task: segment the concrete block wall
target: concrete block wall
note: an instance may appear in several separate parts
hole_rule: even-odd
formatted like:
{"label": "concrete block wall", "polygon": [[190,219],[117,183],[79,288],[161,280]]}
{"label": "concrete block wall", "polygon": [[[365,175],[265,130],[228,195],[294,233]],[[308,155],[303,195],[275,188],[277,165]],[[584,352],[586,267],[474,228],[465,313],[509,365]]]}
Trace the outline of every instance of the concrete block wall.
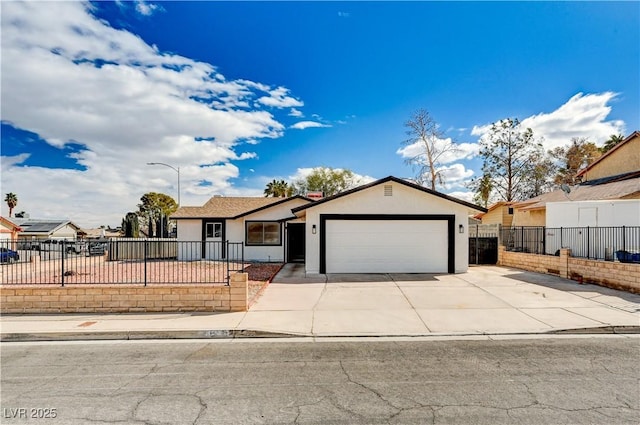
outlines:
{"label": "concrete block wall", "polygon": [[567,249],[560,249],[560,256],[542,255],[506,251],[505,246],[500,246],[498,254],[498,265],[517,268],[536,272],[555,275],[583,283],[591,283],[616,289],[620,289],[635,293],[640,293],[640,264],[633,264],[571,257],[571,251]]}
{"label": "concrete block wall", "polygon": [[198,311],[203,312],[219,312],[246,311],[248,307],[248,275],[244,273],[237,273],[231,276],[230,285],[152,285],[146,286],[97,284],[93,285],[54,286],[50,285],[10,285],[0,286],[0,314],[9,314],[90,313],[174,312]]}

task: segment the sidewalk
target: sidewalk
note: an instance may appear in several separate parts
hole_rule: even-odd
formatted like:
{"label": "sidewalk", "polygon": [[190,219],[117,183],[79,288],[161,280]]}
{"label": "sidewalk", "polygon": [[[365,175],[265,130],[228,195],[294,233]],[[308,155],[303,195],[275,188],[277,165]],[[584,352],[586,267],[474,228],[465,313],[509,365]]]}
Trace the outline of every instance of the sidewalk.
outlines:
{"label": "sidewalk", "polygon": [[229,338],[267,336],[416,336],[540,334],[569,332],[580,333],[640,333],[640,296],[593,285],[585,285],[552,276],[493,266],[471,267],[468,273],[455,275],[325,275],[304,276],[304,269],[288,264],[268,287],[248,312],[227,313],[89,314],[41,315],[7,315],[0,318],[2,341],[75,339]]}

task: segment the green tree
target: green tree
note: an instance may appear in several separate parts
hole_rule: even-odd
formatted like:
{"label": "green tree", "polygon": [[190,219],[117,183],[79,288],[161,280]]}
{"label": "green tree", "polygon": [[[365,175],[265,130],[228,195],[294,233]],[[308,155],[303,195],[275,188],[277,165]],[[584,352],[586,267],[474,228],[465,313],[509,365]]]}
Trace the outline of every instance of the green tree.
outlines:
{"label": "green tree", "polygon": [[9,217],[11,217],[13,212],[13,209],[17,206],[18,202],[18,198],[16,194],[11,192],[6,194],[5,198],[5,202],[6,202],[9,209]]}
{"label": "green tree", "polygon": [[176,202],[172,197],[165,194],[153,192],[145,193],[141,198],[141,202],[138,206],[137,214],[143,224],[147,225],[150,238],[154,233],[153,229],[155,226],[155,237],[166,237],[168,233],[167,225],[169,216],[179,208]]}
{"label": "green tree", "polygon": [[294,190],[293,186],[291,186],[283,180],[277,180],[275,179],[271,182],[267,183],[264,193],[264,197],[289,197],[293,195]]}
{"label": "green tree", "polygon": [[447,157],[458,152],[460,148],[449,138],[445,138],[444,134],[439,131],[439,126],[426,110],[420,109],[413,113],[410,119],[404,124],[408,138],[401,143],[406,147],[401,150],[407,158],[404,163],[412,166],[416,172],[416,180],[419,184],[428,186],[435,191],[437,185],[445,185],[442,166]]}
{"label": "green tree", "polygon": [[548,152],[550,155],[560,162],[558,166],[554,179],[554,184],[559,185],[563,184],[572,185],[577,184],[576,176],[578,172],[592,163],[602,155],[601,151],[594,143],[590,142],[585,138],[581,138],[573,137],[569,145],[562,147],[558,147]]}
{"label": "green tree", "polygon": [[[509,118],[493,123],[490,130],[480,141],[480,155],[484,160],[482,168],[483,176],[488,176],[491,183],[492,191],[497,199],[509,202],[528,198],[530,194],[536,192],[536,187],[541,187],[540,180],[540,171],[537,167],[544,156],[544,151],[541,143],[534,138],[533,131],[529,128],[522,128],[518,119]],[[476,187],[480,187],[479,183]]]}
{"label": "green tree", "polygon": [[138,215],[134,212],[128,212],[122,221],[122,231],[125,237],[139,238],[139,232],[140,228]]}
{"label": "green tree", "polygon": [[298,179],[294,184],[296,194],[305,195],[310,192],[321,191],[326,197],[331,196],[359,185],[359,179],[357,179],[352,171],[344,169],[335,169],[323,167],[315,167],[312,171],[306,178]]}
{"label": "green tree", "polygon": [[600,150],[603,154],[610,150],[615,146],[624,140],[624,136],[621,134],[617,134],[619,135],[611,135],[604,145]]}
{"label": "green tree", "polygon": [[489,175],[483,175],[481,178],[476,180],[477,187],[470,187],[475,193],[473,199],[474,202],[486,208],[488,207],[491,197],[493,189],[491,179]]}

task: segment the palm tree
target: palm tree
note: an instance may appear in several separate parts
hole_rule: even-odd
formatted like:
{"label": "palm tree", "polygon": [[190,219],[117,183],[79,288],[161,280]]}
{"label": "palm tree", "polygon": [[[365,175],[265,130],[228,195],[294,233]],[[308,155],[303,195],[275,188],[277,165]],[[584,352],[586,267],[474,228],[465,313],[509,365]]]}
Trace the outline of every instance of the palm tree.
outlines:
{"label": "palm tree", "polygon": [[6,194],[5,201],[7,204],[9,208],[9,217],[13,216],[12,215],[13,209],[17,206],[18,202],[18,200],[17,195],[11,192]]}
{"label": "palm tree", "polygon": [[483,176],[477,183],[476,193],[474,197],[474,201],[487,208],[491,195],[493,188],[492,182],[490,176],[485,173]]}
{"label": "palm tree", "polygon": [[271,196],[274,197],[288,197],[292,196],[293,192],[293,187],[289,186],[288,183],[283,180],[275,180],[268,183],[264,191],[264,196],[267,197]]}
{"label": "palm tree", "polygon": [[605,153],[624,140],[624,136],[621,134],[617,134],[619,135],[611,135],[610,137],[605,143],[601,150],[602,153]]}

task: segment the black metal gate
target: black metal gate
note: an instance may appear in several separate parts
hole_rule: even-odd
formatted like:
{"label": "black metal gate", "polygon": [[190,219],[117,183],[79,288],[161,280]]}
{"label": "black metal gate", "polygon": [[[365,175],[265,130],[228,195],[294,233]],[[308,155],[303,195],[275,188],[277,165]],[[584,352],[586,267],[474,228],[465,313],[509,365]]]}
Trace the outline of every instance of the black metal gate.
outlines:
{"label": "black metal gate", "polygon": [[498,259],[498,237],[469,237],[469,264],[496,264]]}

